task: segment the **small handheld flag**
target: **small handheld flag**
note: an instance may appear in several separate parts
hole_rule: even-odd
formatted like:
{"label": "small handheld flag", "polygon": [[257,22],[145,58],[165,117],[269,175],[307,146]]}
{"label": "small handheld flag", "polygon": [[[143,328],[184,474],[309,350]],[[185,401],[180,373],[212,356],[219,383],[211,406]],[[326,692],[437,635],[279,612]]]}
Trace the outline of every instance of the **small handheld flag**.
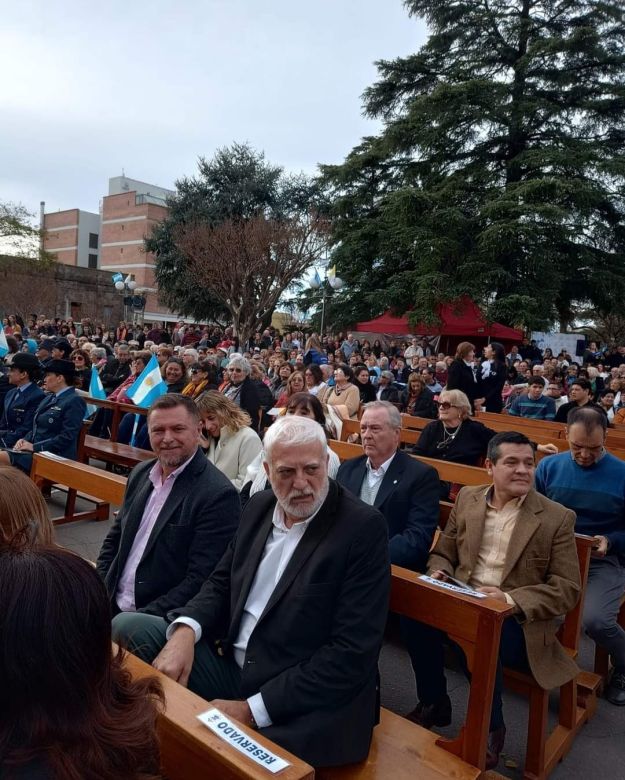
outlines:
{"label": "small handheld flag", "polygon": [[162,378],[159,365],[155,356],[153,355],[145,368],[133,384],[127,391],[126,394],[137,406],[144,408],[149,408],[156,399],[167,392],[167,386]]}

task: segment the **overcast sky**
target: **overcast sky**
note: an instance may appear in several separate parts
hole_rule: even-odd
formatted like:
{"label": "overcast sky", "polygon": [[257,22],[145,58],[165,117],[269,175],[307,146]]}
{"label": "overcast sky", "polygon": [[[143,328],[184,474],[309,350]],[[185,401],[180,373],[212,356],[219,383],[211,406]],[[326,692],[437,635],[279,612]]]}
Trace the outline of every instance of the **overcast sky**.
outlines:
{"label": "overcast sky", "polygon": [[361,93],[376,80],[375,59],[389,59],[416,51],[426,38],[425,22],[409,18],[400,0],[177,0],[109,0],[96,4],[78,0],[22,0],[4,4],[0,29],[0,109],[0,200],[19,201],[38,213],[40,199],[46,201],[46,211],[76,207],[97,212],[100,197],[107,194],[108,178],[121,174],[169,188],[179,176],[195,174],[198,155],[210,158],[218,147],[244,141],[265,152],[269,160],[290,170],[314,172],[318,162],[339,163],[362,136],[376,131],[376,125],[362,118]]}

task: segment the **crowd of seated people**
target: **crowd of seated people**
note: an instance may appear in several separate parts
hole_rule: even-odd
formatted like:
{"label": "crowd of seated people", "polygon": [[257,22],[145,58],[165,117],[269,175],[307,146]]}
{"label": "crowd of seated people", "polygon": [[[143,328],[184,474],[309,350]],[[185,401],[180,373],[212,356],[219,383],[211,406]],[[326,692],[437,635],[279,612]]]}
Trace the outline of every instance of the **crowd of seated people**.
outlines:
{"label": "crowd of seated people", "polygon": [[[437,351],[425,340],[359,343],[355,334],[322,339],[294,333],[279,339],[268,329],[240,345],[230,329],[134,327],[122,322],[116,330],[43,323],[7,334],[18,346],[3,360],[0,427],[0,635],[9,639],[0,666],[0,687],[11,675],[27,691],[18,704],[0,705],[0,777],[67,777],[85,760],[93,777],[146,777],[159,772],[155,721],[162,696],[154,680],[134,685],[122,671],[123,656],[110,653],[111,619],[114,638],[166,674],[316,766],[350,763],[365,758],[378,713],[377,662],[388,607],[389,563],[456,577],[515,608],[515,616],[506,622],[501,652],[502,663],[528,669],[545,689],[575,675],[575,663],[554,649],[540,658],[535,651],[536,623],[546,636],[577,600],[580,584],[573,556],[575,530],[596,538],[584,616],[584,630],[611,655],[614,671],[605,689],[608,702],[625,705],[625,633],[616,620],[625,587],[625,462],[605,451],[607,427],[624,420],[625,347],[602,352],[590,343],[579,368],[568,353],[543,353],[529,341],[507,352],[500,343],[488,344],[480,360],[474,344],[461,342],[452,356]],[[75,460],[79,430],[88,411],[83,396],[93,366],[112,401],[131,401],[126,393],[155,354],[167,390],[135,427],[133,413],[121,420],[119,442],[132,441],[155,454],[131,472],[123,504],[103,545],[95,568],[56,546],[44,499],[27,476],[34,453],[45,451]],[[427,628],[402,620],[402,634],[413,663],[419,697],[409,718],[427,728],[447,725],[451,715],[436,642]],[[401,413],[429,419],[412,453],[460,464],[485,466],[493,484],[471,489],[438,481],[437,473],[400,448]],[[482,411],[567,423],[570,454],[544,443],[534,490],[534,443],[520,432],[498,433],[478,418]],[[47,687],[29,666],[18,671],[11,660],[25,640],[42,650],[30,660],[44,668],[59,651],[49,627],[62,620],[76,645],[91,643],[93,659],[67,657]],[[360,420],[363,455],[340,466],[327,441],[335,418]],[[63,718],[52,703],[36,732],[25,727],[42,708],[42,695],[59,697],[73,663],[83,676]],[[492,703],[488,766],[496,766],[504,744],[505,726],[499,686]],[[505,562],[516,541],[514,526],[523,521],[541,524],[540,547],[524,550],[511,569]],[[26,591],[35,601],[42,581],[52,582],[47,599],[21,614],[10,606]],[[441,498],[455,500],[452,517],[431,554]],[[464,527],[478,508],[484,533],[476,548],[465,546]],[[100,717],[110,725],[111,740],[95,749],[80,727],[96,729]],[[101,408],[91,429],[110,436],[110,419]],[[122,694],[128,707],[111,717],[108,704]],[[349,721],[352,739],[341,739],[338,725]],[[91,621],[78,626],[77,609],[88,611]],[[100,702],[85,694],[97,688]],[[127,740],[112,740],[125,729]]]}

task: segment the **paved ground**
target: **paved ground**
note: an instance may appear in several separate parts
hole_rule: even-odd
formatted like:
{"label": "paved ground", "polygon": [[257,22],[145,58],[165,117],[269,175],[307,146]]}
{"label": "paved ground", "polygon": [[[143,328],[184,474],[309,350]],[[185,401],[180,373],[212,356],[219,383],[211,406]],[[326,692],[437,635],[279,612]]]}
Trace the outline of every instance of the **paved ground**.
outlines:
{"label": "paved ground", "polygon": [[[586,780],[597,778],[604,780],[625,780],[625,708],[617,708],[600,699],[596,715],[584,728],[564,761],[551,776],[555,780]],[[382,681],[382,704],[401,715],[412,710],[416,704],[414,681],[408,656],[396,639],[392,637],[385,643],[380,662]],[[504,696],[507,731],[505,754],[497,770],[508,778],[522,778],[527,722],[527,706],[525,700],[507,692]],[[96,559],[101,543],[112,522],[85,521],[57,527],[57,541],[91,560]],[[452,726],[438,731],[445,736],[454,736],[463,722],[466,705],[468,686],[461,674],[450,670],[448,674],[449,692],[454,708]],[[584,638],[581,645],[580,664],[583,668],[592,669],[593,644]],[[61,494],[53,494],[50,504],[52,513],[58,514]],[[551,700],[551,712],[554,719],[557,715],[557,694]]]}

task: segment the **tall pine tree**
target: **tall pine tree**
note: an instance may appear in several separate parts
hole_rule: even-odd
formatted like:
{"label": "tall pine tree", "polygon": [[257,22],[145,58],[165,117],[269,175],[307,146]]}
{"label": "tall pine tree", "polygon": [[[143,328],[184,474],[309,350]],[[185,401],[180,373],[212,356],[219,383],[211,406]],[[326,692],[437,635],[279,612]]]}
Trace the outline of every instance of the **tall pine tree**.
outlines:
{"label": "tall pine tree", "polygon": [[416,319],[431,319],[437,303],[467,294],[485,306],[494,320],[542,327],[556,319],[564,326],[571,320],[576,304],[583,302],[606,312],[620,308],[625,284],[625,8],[622,2],[569,0],[405,0],[409,14],[426,18],[431,33],[426,44],[413,56],[378,63],[379,80],[363,94],[365,113],[383,122],[380,135],[363,139],[340,166],[321,166],[335,203],[334,257],[339,274],[348,282],[343,314],[346,320],[377,314],[389,306],[401,312],[411,309]]}

